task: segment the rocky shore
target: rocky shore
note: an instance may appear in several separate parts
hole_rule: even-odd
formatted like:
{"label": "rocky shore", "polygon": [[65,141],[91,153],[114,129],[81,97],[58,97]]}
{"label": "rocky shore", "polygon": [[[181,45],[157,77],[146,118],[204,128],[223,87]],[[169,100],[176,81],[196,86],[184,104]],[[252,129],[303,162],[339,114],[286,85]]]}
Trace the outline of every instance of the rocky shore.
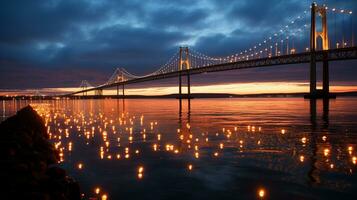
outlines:
{"label": "rocky shore", "polygon": [[0,125],[0,133],[1,165],[0,176],[3,183],[1,187],[3,191],[0,195],[0,199],[28,199],[45,200],[49,199],[64,200],[68,199],[72,200],[81,199],[79,184],[69,177],[64,170],[56,166],[58,159],[58,153],[53,146],[48,140],[48,136],[43,119],[36,113],[31,106],[27,106],[19,111],[13,116],[4,121]]}

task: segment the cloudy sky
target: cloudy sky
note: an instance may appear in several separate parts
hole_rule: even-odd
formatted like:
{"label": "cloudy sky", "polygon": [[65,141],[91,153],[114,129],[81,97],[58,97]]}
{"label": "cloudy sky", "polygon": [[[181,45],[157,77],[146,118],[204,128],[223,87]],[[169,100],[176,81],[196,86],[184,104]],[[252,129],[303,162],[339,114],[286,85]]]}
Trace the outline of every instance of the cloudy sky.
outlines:
{"label": "cloudy sky", "polygon": [[[141,75],[154,71],[168,60],[173,54],[177,52],[180,45],[187,45],[191,48],[211,56],[222,56],[236,53],[251,47],[297,17],[304,15],[304,11],[309,9],[311,1],[305,0],[253,0],[206,0],[200,1],[184,0],[178,1],[166,0],[119,0],[115,1],[103,0],[33,0],[29,1],[17,0],[4,0],[0,4],[0,89],[18,89],[52,87],[77,87],[83,79],[90,81],[94,85],[105,82],[116,67],[124,67],[131,73]],[[196,80],[197,84],[210,84],[214,82],[267,82],[282,81],[305,82],[308,76],[308,66],[287,66],[268,69],[257,69],[224,73],[205,77],[199,76]],[[356,61],[338,63],[332,63],[331,70],[333,82],[337,85],[357,85],[355,78],[357,74]],[[357,0],[330,0],[328,1],[318,1],[338,8],[347,9],[357,12]],[[303,48],[306,36],[302,33],[300,38],[296,40],[297,46]],[[350,23],[347,15],[343,20],[346,24]],[[351,33],[346,25],[346,36]],[[330,37],[336,31],[330,31]]]}

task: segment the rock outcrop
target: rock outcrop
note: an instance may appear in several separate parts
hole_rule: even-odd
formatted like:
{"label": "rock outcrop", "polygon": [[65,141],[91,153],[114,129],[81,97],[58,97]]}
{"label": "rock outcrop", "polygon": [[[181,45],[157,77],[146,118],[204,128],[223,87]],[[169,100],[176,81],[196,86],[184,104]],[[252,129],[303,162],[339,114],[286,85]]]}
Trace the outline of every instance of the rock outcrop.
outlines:
{"label": "rock outcrop", "polygon": [[13,116],[7,119],[0,124],[0,156],[1,164],[0,176],[3,183],[1,187],[3,191],[0,195],[1,199],[34,199],[38,200],[47,199],[80,199],[80,191],[78,183],[69,178],[64,170],[55,166],[58,160],[58,153],[53,146],[48,140],[48,136],[43,119],[36,113],[31,106],[27,106],[19,111]]}

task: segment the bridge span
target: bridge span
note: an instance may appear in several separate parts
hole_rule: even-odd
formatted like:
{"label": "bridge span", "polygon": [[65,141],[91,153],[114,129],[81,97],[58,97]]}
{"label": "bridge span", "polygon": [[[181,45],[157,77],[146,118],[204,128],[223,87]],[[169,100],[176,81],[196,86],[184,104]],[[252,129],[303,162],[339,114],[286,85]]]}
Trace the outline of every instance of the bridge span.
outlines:
{"label": "bridge span", "polygon": [[[190,89],[191,85],[190,80],[190,75],[223,71],[267,67],[281,65],[303,64],[310,63],[310,91],[306,98],[335,98],[330,94],[329,87],[329,62],[357,59],[357,48],[354,42],[354,34],[353,23],[351,29],[351,39],[346,39],[346,35],[342,34],[342,39],[337,38],[336,33],[334,36],[334,41],[329,38],[327,14],[340,15],[348,15],[352,19],[353,12],[348,10],[332,8],[325,5],[318,5],[314,2],[310,8],[310,12],[304,11],[306,19],[309,12],[310,14],[310,24],[303,24],[303,30],[298,27],[294,29],[304,38],[304,30],[309,32],[310,38],[309,45],[305,48],[301,48],[299,52],[295,44],[296,34],[292,34],[290,28],[304,21],[304,17],[299,16],[281,29],[278,32],[258,43],[251,48],[244,50],[239,53],[224,57],[211,57],[195,51],[186,47],[180,47],[178,52],[164,65],[154,72],[143,76],[138,76],[131,74],[123,68],[117,69],[106,83],[93,87],[86,81],[82,81],[81,90],[64,95],[64,96],[85,95],[91,91],[95,91],[95,95],[103,95],[103,89],[116,87],[118,97],[121,86],[123,98],[125,95],[125,86],[131,84],[163,79],[178,77],[178,87],[179,99],[183,98],[182,91],[182,77],[187,76],[187,98],[190,99]],[[322,62],[323,72],[322,77],[323,87],[322,91],[317,89],[316,70],[316,62]],[[322,20],[318,24],[317,19]]]}
{"label": "bridge span", "polygon": [[[84,90],[74,92],[66,95],[66,96],[70,96],[87,92],[106,89],[116,87],[120,87],[131,84],[144,82],[163,79],[184,76],[206,73],[223,71],[245,69],[252,68],[269,67],[273,66],[282,65],[303,64],[310,63],[311,59],[311,52],[306,52],[304,53],[295,54],[289,55],[284,55],[275,57],[267,58],[262,58],[251,60],[239,61],[213,65],[197,68],[192,68],[184,70],[165,73],[163,74],[156,74],[148,76],[136,78],[124,81],[101,85],[96,87],[89,88]],[[352,47],[348,48],[333,49],[324,51],[316,51],[316,62],[331,61],[336,61],[357,59],[357,47]]]}

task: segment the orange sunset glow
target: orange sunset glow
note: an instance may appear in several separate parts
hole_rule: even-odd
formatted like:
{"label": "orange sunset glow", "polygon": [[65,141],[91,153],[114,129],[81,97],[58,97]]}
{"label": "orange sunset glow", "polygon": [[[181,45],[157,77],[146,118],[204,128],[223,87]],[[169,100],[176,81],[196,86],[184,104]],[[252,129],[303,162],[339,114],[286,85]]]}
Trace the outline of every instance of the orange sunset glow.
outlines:
{"label": "orange sunset glow", "polygon": [[[225,84],[209,85],[205,85],[191,86],[191,93],[214,93],[237,94],[264,94],[287,93],[304,93],[308,92],[309,88],[308,83],[304,82],[255,82],[251,83],[233,83]],[[177,86],[169,86],[165,87],[132,88],[127,88],[125,91],[126,95],[144,95],[149,96],[162,95],[173,94],[177,93]],[[77,91],[79,88],[45,88],[37,90],[32,89],[19,91],[16,90],[0,91],[0,95],[7,95],[11,96],[20,95],[34,95],[36,91],[44,94],[48,93],[59,94],[63,94]],[[330,85],[330,92],[346,92],[357,91],[357,86],[353,85]],[[112,88],[104,91],[104,95],[116,95],[116,90]],[[183,93],[187,93],[187,87],[183,86]],[[88,95],[94,95],[94,92],[88,92]]]}

